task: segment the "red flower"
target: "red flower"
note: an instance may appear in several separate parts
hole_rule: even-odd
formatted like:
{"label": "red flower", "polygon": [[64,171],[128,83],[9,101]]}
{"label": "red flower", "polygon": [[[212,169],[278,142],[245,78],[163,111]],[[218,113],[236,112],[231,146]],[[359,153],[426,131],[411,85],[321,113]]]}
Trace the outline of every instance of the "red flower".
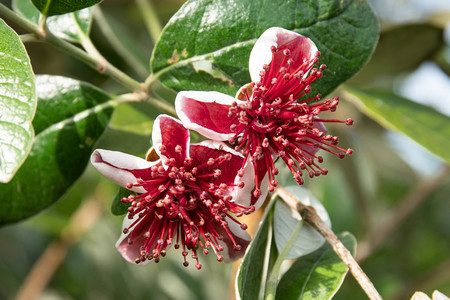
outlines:
{"label": "red flower", "polygon": [[[193,145],[189,145],[189,131],[178,120],[162,114],[155,121],[152,134],[154,148],[149,152],[147,160],[119,152],[98,149],[92,154],[91,163],[104,175],[120,185],[138,193],[122,199],[123,203],[131,203],[128,216],[123,222],[123,233],[118,242],[117,247],[122,256],[129,261],[141,264],[152,260],[157,262],[164,256],[169,246],[173,244],[176,249],[181,247],[185,267],[189,264],[187,260],[188,251],[192,252],[192,256],[196,261],[196,268],[201,268],[198,257],[198,250],[207,253],[212,250],[220,262],[225,258],[235,259],[243,255],[251,237],[245,231],[246,225],[239,222],[236,217],[252,212],[255,207],[250,205],[249,191],[245,189],[243,179],[237,175],[244,162],[243,156],[220,142],[208,141]],[[253,181],[252,177],[244,177],[245,180]]]}
{"label": "red flower", "polygon": [[299,184],[303,183],[303,172],[312,177],[328,173],[327,169],[321,167],[322,157],[315,154],[320,148],[341,158],[352,153],[352,149],[344,149],[337,146],[338,138],[326,133],[323,122],[341,122],[350,125],[354,122],[350,118],[345,121],[319,118],[319,114],[324,111],[334,111],[339,101],[338,97],[320,102],[321,94],[302,100],[298,99],[311,92],[310,84],[321,77],[326,65],[321,65],[318,69],[313,67],[317,62],[320,55],[314,43],[308,38],[294,32],[279,28],[270,28],[263,33],[254,46],[250,55],[249,70],[253,82],[241,88],[235,98],[216,92],[183,91],[178,94],[175,103],[177,114],[185,125],[211,139],[218,140],[227,140],[252,161],[255,171],[255,182],[254,197],[261,195],[261,189],[269,185],[270,192],[277,184],[275,177],[278,172],[274,161],[280,157],[286,164]]}

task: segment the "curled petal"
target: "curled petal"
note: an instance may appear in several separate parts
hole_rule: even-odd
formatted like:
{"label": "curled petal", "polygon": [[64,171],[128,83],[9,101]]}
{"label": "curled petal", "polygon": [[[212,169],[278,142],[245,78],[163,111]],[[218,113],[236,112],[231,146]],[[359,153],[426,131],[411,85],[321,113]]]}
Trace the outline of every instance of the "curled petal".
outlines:
{"label": "curled petal", "polygon": [[[146,179],[146,174],[150,173],[149,169],[156,163],[150,162],[135,156],[116,151],[97,149],[91,154],[91,163],[100,173],[112,181],[123,187],[127,187],[128,182],[135,184],[137,178]],[[141,187],[133,187],[129,189],[138,193],[143,193],[146,191]]]}
{"label": "curled petal", "polygon": [[[313,41],[295,32],[278,27],[273,27],[266,30],[257,40],[251,52],[249,62],[249,69],[251,78],[254,83],[260,81],[260,73],[264,65],[270,65],[270,68],[274,70],[279,70],[285,57],[284,50],[288,50],[290,54],[286,58],[287,59],[291,58],[293,62],[291,69],[297,70],[304,62],[310,62],[315,56],[318,50]],[[272,53],[272,45],[277,49],[276,53]],[[304,72],[307,73],[306,67]],[[266,79],[271,81],[271,78]]]}
{"label": "curled petal", "polygon": [[152,132],[152,137],[154,148],[157,153],[161,158],[166,159],[175,158],[178,162],[183,162],[185,158],[189,157],[189,142],[190,138],[188,129],[184,127],[182,123],[173,117],[166,115],[159,115],[155,120]]}
{"label": "curled petal", "polygon": [[[223,239],[219,242],[223,247],[224,249],[222,253],[223,256],[226,261],[232,261],[242,257],[245,253],[246,248],[247,248],[251,241],[250,235],[244,230],[235,222],[228,217],[225,218],[228,224],[228,229],[232,237],[221,227],[217,227],[217,232],[223,236]],[[239,245],[238,249],[235,248],[235,245]]]}
{"label": "curled petal", "polygon": [[212,91],[202,92],[204,91],[184,91],[178,93],[175,102],[175,106],[177,114],[180,119],[187,128],[194,130],[206,137],[215,140],[219,140],[223,141],[228,140],[235,135],[230,128],[236,120],[232,118],[228,117],[229,110],[233,102],[242,102],[230,96],[218,92]]}
{"label": "curled petal", "polygon": [[255,196],[254,192],[255,186],[255,169],[252,163],[247,161],[246,165],[244,167],[243,177],[238,177],[237,185],[240,181],[244,183],[244,187],[237,190],[237,194],[235,202],[239,204],[244,206],[248,206],[253,205],[257,210],[263,204],[268,193],[269,183],[269,179],[266,168],[261,168],[257,171],[258,175],[258,182],[260,189],[261,193],[259,196]]}

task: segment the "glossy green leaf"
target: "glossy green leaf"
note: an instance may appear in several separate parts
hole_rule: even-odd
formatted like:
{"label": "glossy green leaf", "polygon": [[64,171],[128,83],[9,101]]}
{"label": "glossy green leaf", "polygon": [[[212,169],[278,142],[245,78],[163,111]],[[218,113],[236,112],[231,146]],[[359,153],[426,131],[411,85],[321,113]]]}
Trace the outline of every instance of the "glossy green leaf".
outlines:
{"label": "glossy green leaf", "polygon": [[[92,8],[87,8],[76,12],[50,17],[47,20],[47,24],[50,31],[58,37],[74,42],[81,42],[81,40],[83,35],[88,35],[90,30],[92,18]],[[37,25],[39,22],[40,13],[32,3],[31,0],[13,0],[12,5],[13,9]]]}
{"label": "glossy green leaf", "polygon": [[39,100],[35,119],[33,123],[37,132],[29,156],[12,181],[7,184],[0,184],[0,198],[2,202],[0,209],[0,224],[5,224],[24,219],[37,213],[59,199],[83,172],[88,162],[95,143],[107,126],[114,108],[114,103],[108,102],[112,97],[92,86],[72,79],[56,76],[38,76],[36,89]]}
{"label": "glossy green leaf", "polygon": [[[276,242],[277,248],[280,253],[284,250],[299,222],[303,222],[301,217],[298,212],[291,209],[282,201],[277,201],[274,214],[274,237]],[[285,256],[286,259],[294,259],[313,252],[323,244],[325,240],[315,229],[305,222],[302,226],[289,250]],[[325,207],[306,189],[297,185],[298,186],[288,186],[284,188],[305,205],[312,206],[328,227],[331,227],[331,221]]]}
{"label": "glossy green leaf", "polygon": [[266,254],[267,244],[271,242],[271,236],[270,234],[273,215],[272,209],[274,206],[275,201],[271,201],[270,205],[266,209],[265,215],[254,238],[246,251],[238,270],[236,278],[236,298],[244,300],[251,299],[257,299],[261,288],[264,282],[262,282],[264,270],[264,266]]}
{"label": "glossy green leaf", "polygon": [[350,93],[348,98],[354,102],[364,113],[387,128],[399,131],[408,136],[435,154],[450,162],[450,132],[450,118],[428,106],[420,104],[388,92],[362,89],[354,87],[347,87],[347,91]]}
{"label": "glossy green leaf", "polygon": [[[327,243],[314,252],[300,258],[296,261],[282,277],[277,288],[276,299],[284,300],[303,299],[301,300],[314,299],[319,299],[324,300],[332,298],[341,285],[348,270],[348,268],[335,253],[329,244]],[[353,255],[356,249],[356,240],[352,234],[345,232],[337,236]]]}
{"label": "glossy green leaf", "polygon": [[32,121],[36,108],[36,102],[34,75],[31,66],[30,61],[25,49],[18,36],[3,20],[0,20],[0,182],[7,182],[11,180],[26,158],[31,148],[34,134],[32,126]]}
{"label": "glossy green leaf", "polygon": [[123,215],[127,213],[128,211],[128,207],[132,204],[128,203],[126,204],[121,201],[122,198],[127,197],[131,194],[136,195],[136,194],[126,188],[120,187],[119,188],[111,203],[111,210],[112,214],[117,215]]}
{"label": "glossy green leaf", "polygon": [[345,0],[341,1],[327,0],[278,0],[274,1],[252,0],[190,0],[171,19],[164,29],[161,37],[154,50],[151,61],[151,70],[158,75],[163,84],[175,90],[216,90],[233,95],[240,86],[249,82],[248,61],[250,52],[257,38],[268,28],[277,26],[292,30],[309,37],[315,42],[322,55],[319,63],[326,64],[328,68],[323,77],[312,84],[313,93],[327,94],[362,68],[370,56],[378,39],[378,28],[376,19],[369,5],[364,0]]}
{"label": "glossy green leaf", "polygon": [[103,0],[31,0],[35,6],[43,15],[48,16],[59,15],[77,11],[94,5],[101,2]]}

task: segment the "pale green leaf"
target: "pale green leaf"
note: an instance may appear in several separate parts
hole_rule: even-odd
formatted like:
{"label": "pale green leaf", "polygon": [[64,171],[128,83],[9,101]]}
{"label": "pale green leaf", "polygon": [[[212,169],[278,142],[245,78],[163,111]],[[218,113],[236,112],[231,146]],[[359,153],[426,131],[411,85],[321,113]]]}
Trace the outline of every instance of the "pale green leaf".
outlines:
{"label": "pale green leaf", "polygon": [[11,180],[28,155],[32,145],[34,134],[32,122],[36,108],[35,81],[29,58],[24,47],[16,33],[2,20],[0,20],[0,182],[7,182]]}

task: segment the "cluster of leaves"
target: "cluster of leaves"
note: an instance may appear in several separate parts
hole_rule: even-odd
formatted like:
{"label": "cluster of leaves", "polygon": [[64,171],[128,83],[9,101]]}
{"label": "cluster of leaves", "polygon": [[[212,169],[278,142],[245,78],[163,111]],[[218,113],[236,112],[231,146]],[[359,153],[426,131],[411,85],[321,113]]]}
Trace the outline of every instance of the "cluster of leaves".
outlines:
{"label": "cluster of leaves", "polygon": [[[126,128],[128,120],[139,118],[139,111],[120,104],[128,99],[145,101],[146,110],[154,104],[160,110],[174,99],[169,97],[153,100],[157,82],[174,91],[187,90],[216,90],[233,95],[240,86],[250,81],[248,71],[248,56],[256,39],[267,28],[277,26],[295,31],[311,38],[322,53],[320,61],[328,66],[323,77],[313,83],[312,90],[327,95],[362,69],[371,56],[378,39],[377,21],[369,5],[364,1],[355,0],[335,1],[327,0],[313,1],[193,0],[186,2],[167,24],[153,50],[149,67],[133,71],[149,77],[140,84],[112,68],[104,68],[102,57],[93,55],[90,38],[91,25],[98,0],[56,1],[12,0],[12,11],[1,5],[0,15],[22,26],[35,39],[44,41],[70,54],[115,79],[127,91],[139,98],[127,98],[127,94],[116,95],[89,83],[62,76],[35,75],[23,42],[27,37],[21,37],[4,21],[0,21],[0,111],[0,200],[0,225],[10,224],[34,216],[63,197],[84,172],[91,152],[108,127]],[[313,230],[291,215],[276,197],[267,208],[261,225],[240,267],[236,281],[237,294],[243,299],[253,299],[258,295],[272,295],[278,299],[331,298],[341,285],[347,269],[327,244],[319,247],[323,240],[315,239]],[[448,151],[450,144],[449,118],[430,108],[386,92],[361,88],[355,80],[352,85],[344,88],[345,98],[353,101],[364,114],[384,126],[404,133],[450,163]],[[344,232],[339,236],[348,248],[355,251],[356,241],[351,234]],[[142,118],[149,127],[130,131],[148,131],[156,114],[154,110]],[[116,197],[113,203],[113,213],[121,215],[124,211]],[[287,266],[289,271],[282,272],[281,263],[286,259],[298,259]],[[145,144],[139,149],[127,151],[127,144],[121,149],[127,152],[145,152]],[[298,199],[305,200],[305,195],[298,195]],[[288,232],[284,221],[293,231]],[[373,64],[378,63],[376,53]],[[118,148],[117,141],[111,148]],[[133,146],[139,142],[129,141]],[[287,179],[282,184],[289,184]],[[71,46],[78,44],[81,48]]]}

